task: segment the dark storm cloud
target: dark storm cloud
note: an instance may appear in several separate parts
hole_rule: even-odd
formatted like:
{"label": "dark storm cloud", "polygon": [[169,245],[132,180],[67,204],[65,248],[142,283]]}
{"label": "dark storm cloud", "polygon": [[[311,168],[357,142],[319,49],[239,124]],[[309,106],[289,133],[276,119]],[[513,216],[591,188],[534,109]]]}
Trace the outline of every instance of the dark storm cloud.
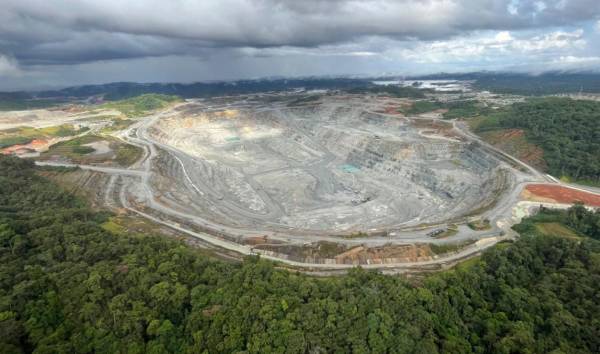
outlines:
{"label": "dark storm cloud", "polygon": [[199,57],[204,56],[211,44],[188,40],[173,40],[164,37],[93,31],[87,32],[75,32],[58,41],[42,41],[23,46],[18,43],[11,43],[4,46],[14,53],[17,53],[19,62],[23,65],[75,64],[100,60],[122,59],[171,55],[185,55],[192,54]]}
{"label": "dark storm cloud", "polygon": [[370,0],[362,1],[340,0],[321,1],[313,0],[216,0],[180,1],[150,0],[140,1],[104,0],[100,1],[82,0],[77,1],[57,0],[3,0],[0,15],[0,55],[14,57],[21,65],[78,63],[114,59],[184,54],[198,56],[210,54],[212,48],[227,48],[250,47],[256,48],[292,46],[315,47],[330,44],[351,42],[369,36],[427,40],[440,39],[475,30],[490,29],[504,30],[570,24],[599,18],[600,10],[599,0],[548,0],[544,1],[514,0]]}

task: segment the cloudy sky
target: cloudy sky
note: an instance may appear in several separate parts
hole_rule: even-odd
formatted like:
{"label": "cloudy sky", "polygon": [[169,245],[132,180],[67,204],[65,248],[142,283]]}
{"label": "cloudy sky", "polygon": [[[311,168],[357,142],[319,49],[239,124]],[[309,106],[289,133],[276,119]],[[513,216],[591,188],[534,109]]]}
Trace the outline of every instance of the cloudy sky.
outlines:
{"label": "cloudy sky", "polygon": [[32,89],[120,81],[155,82],[184,82],[266,77],[271,76],[416,74],[439,72],[458,72],[484,70],[503,70],[537,72],[549,70],[600,70],[600,0],[181,0],[0,0],[0,90]]}

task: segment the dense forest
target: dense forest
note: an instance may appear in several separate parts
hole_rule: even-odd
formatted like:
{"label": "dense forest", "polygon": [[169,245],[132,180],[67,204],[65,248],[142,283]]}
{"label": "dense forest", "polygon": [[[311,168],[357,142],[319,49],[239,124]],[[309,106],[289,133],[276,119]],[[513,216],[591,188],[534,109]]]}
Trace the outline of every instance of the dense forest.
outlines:
{"label": "dense forest", "polygon": [[408,87],[399,86],[395,85],[363,85],[365,86],[356,87],[345,90],[349,93],[354,94],[379,94],[388,95],[392,97],[405,98],[425,98],[424,90],[408,86]]}
{"label": "dense forest", "polygon": [[420,114],[440,109],[445,109],[446,111],[443,115],[444,119],[470,118],[489,113],[491,110],[474,100],[461,100],[449,102],[442,102],[435,100],[419,100],[421,101],[416,101],[410,106],[402,111],[402,113],[409,114]]}
{"label": "dense forest", "polygon": [[[252,257],[240,263],[228,263],[209,258],[204,252],[190,248],[179,242],[152,235],[114,234],[99,227],[108,215],[88,209],[86,204],[38,175],[32,163],[12,157],[0,157],[0,353],[231,353],[348,353],[591,353],[600,351],[600,243],[590,238],[571,239],[538,235],[535,228],[523,227],[522,236],[515,244],[495,247],[479,258],[452,270],[409,283],[404,278],[356,269],[346,276],[331,278],[316,278],[275,268],[272,263]],[[561,212],[548,218],[571,220],[581,233],[588,232],[587,225],[598,221],[576,208],[571,217]]]}
{"label": "dense forest", "polygon": [[535,98],[522,103],[517,103],[502,111],[491,115],[476,129],[480,132],[502,128],[516,128],[525,130],[528,141],[540,146],[544,152],[544,159],[548,165],[549,173],[558,177],[566,176],[576,180],[590,181],[592,183],[600,183],[600,102],[562,98]]}

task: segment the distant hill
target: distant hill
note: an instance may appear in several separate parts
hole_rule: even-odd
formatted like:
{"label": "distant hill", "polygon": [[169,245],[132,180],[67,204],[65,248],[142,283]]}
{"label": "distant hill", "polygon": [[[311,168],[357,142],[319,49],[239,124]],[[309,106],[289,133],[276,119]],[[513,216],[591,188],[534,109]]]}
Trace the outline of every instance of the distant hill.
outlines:
{"label": "distant hill", "polygon": [[[15,105],[17,101],[40,100],[85,99],[89,97],[102,95],[105,100],[115,100],[124,99],[150,93],[170,95],[176,95],[183,98],[208,97],[224,95],[247,94],[262,92],[273,92],[291,90],[303,88],[308,90],[319,89],[337,89],[358,91],[365,88],[374,88],[372,81],[376,78],[301,78],[289,79],[280,78],[276,79],[246,80],[224,82],[202,82],[186,84],[178,83],[143,83],[121,82],[105,84],[70,87],[65,89],[30,92],[0,92],[0,102],[8,102],[10,106]],[[563,73],[555,72],[542,74],[537,76],[519,73],[508,73],[477,72],[473,73],[453,74],[445,73],[430,75],[410,77],[411,80],[465,80],[474,81],[473,86],[478,89],[502,93],[509,93],[527,95],[538,95],[579,92],[592,93],[600,93],[600,73]],[[22,102],[17,104],[26,107],[33,104],[30,102]],[[386,77],[377,79],[390,79]]]}
{"label": "distant hill", "polygon": [[91,85],[72,87],[59,90],[44,91],[27,93],[14,93],[10,95],[21,97],[25,94],[36,98],[85,98],[97,95],[103,95],[106,100],[115,100],[127,98],[149,93],[155,93],[169,95],[176,95],[184,98],[203,97],[238,94],[245,94],[274,91],[282,91],[303,88],[308,90],[317,89],[347,89],[369,85],[370,81],[366,79],[326,78],[310,78],[308,79],[284,79],[262,80],[247,80],[228,82],[203,82],[187,84],[175,83],[136,83],[124,82],[96,85]]}

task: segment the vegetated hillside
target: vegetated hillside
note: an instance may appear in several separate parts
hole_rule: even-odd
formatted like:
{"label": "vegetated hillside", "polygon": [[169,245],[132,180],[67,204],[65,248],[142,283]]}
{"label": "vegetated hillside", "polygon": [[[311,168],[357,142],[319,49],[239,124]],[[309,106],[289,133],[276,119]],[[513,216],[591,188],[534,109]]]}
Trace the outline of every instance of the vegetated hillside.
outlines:
{"label": "vegetated hillside", "polygon": [[563,225],[580,234],[594,239],[600,241],[600,208],[594,211],[586,209],[582,204],[577,204],[566,210],[556,210],[544,208],[536,215],[526,219],[514,228],[521,233],[526,233],[532,231],[541,224],[556,223]]}
{"label": "vegetated hillside", "polygon": [[27,144],[36,139],[47,139],[55,137],[66,137],[80,134],[90,129],[86,127],[77,128],[70,124],[62,124],[62,125],[43,128],[36,128],[24,126],[12,129],[0,130],[0,148],[4,148],[10,146],[20,144]]}
{"label": "vegetated hillside", "polygon": [[434,100],[423,100],[419,101],[416,101],[402,112],[406,114],[420,114],[441,109],[447,110],[443,115],[444,119],[466,118],[470,118],[482,115],[490,112],[490,110],[475,100],[464,100],[448,102],[442,102]]}
{"label": "vegetated hillside", "polygon": [[0,94],[0,111],[17,111],[22,110],[41,109],[54,107],[65,103],[68,101],[61,99],[41,99],[19,98],[3,97]]}
{"label": "vegetated hillside", "polygon": [[478,78],[474,86],[479,89],[492,91],[492,92],[527,95],[543,95],[561,93],[570,93],[577,92],[596,93],[600,92],[600,73],[566,73],[554,72],[540,75],[514,74],[509,73],[492,76],[485,75]]}
{"label": "vegetated hillside", "polygon": [[346,90],[348,93],[355,94],[378,94],[387,95],[392,97],[411,98],[421,98],[425,97],[424,90],[412,87],[405,87],[394,85],[364,85],[366,86],[356,87]]}
{"label": "vegetated hillside", "polygon": [[[121,140],[108,136],[102,136],[94,134],[88,134],[73,139],[59,142],[50,146],[48,150],[41,153],[37,160],[52,160],[58,158],[67,160],[72,163],[81,164],[94,164],[113,165],[125,167],[130,165],[141,158],[143,152],[142,148],[126,143]],[[92,147],[94,143],[99,143],[105,146],[107,151],[95,154],[96,148]]]}
{"label": "vegetated hillside", "polygon": [[[203,82],[186,84],[174,83],[132,83],[124,82],[99,85],[89,85],[66,88],[61,90],[47,91],[33,93],[33,96],[41,98],[58,97],[85,98],[96,95],[103,95],[108,100],[116,100],[138,96],[143,94],[152,93],[171,95],[175,95],[186,98],[258,93],[262,92],[291,90],[302,88],[307,90],[320,89],[344,89],[363,86],[370,84],[370,80],[366,79],[334,78],[305,78],[303,79],[279,79],[243,80],[228,82]],[[22,93],[16,93],[29,97],[32,94]]]}
{"label": "vegetated hillside", "polygon": [[568,178],[594,184],[600,183],[600,102],[566,99],[568,98],[541,98],[529,100],[523,103],[517,103],[503,111],[491,115],[477,126],[477,132],[482,132],[500,129],[515,128],[524,130],[527,140],[543,149],[544,159],[547,164],[549,173],[555,176]]}
{"label": "vegetated hillside", "polygon": [[170,104],[181,100],[179,97],[170,95],[154,94],[144,94],[139,96],[107,103],[101,106],[103,108],[114,109],[119,111],[128,117],[138,117],[143,116],[152,111],[155,110],[166,107]]}
{"label": "vegetated hillside", "polygon": [[600,245],[592,239],[573,240],[566,238],[536,235],[536,229],[524,231],[524,236],[513,246],[495,248],[469,264],[428,278],[419,286],[410,285],[401,277],[387,276],[358,269],[340,278],[314,278],[277,269],[269,262],[250,257],[238,265],[211,260],[202,252],[188,248],[181,243],[150,235],[116,234],[106,231],[99,225],[108,218],[105,214],[92,212],[83,202],[64,192],[38,175],[30,162],[11,157],[0,157],[0,334],[0,347],[4,353],[36,352],[41,353],[200,353],[204,352],[293,353],[319,352],[400,353],[549,353],[590,353],[600,351],[600,300]]}
{"label": "vegetated hillside", "polygon": [[442,116],[446,119],[466,118],[470,118],[486,114],[490,112],[490,109],[485,106],[481,103],[474,100],[464,100],[462,101],[456,101],[447,103],[445,107],[449,110]]}
{"label": "vegetated hillside", "polygon": [[46,108],[58,105],[66,101],[63,99],[37,99],[31,93],[25,92],[0,92],[0,111],[26,110],[31,109]]}

